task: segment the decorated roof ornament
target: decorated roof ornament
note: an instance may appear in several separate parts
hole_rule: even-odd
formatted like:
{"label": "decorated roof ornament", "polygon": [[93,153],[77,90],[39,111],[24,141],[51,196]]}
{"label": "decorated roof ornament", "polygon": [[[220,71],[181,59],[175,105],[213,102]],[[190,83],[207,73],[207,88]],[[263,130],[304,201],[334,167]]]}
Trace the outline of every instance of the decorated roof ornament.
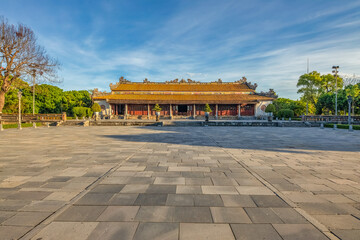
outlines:
{"label": "decorated roof ornament", "polygon": [[269,91],[267,92],[260,91],[262,92],[255,94],[258,95],[268,97],[274,98],[278,98],[278,97],[275,91],[273,90],[275,89],[269,89]]}
{"label": "decorated roof ornament", "polygon": [[122,76],[119,78],[119,82],[115,84],[110,83],[110,85],[109,83],[110,89],[116,88],[117,87],[121,84],[131,83],[132,82],[126,79]]}

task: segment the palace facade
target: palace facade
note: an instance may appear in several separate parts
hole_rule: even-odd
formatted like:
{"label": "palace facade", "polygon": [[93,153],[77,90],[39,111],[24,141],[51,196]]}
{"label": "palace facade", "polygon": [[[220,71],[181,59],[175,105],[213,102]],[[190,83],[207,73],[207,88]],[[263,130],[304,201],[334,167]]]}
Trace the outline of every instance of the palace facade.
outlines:
{"label": "palace facade", "polygon": [[177,79],[165,82],[150,82],[146,79],[142,82],[131,82],[121,77],[118,83],[110,85],[111,93],[100,92],[95,88],[93,95],[93,100],[101,106],[103,114],[107,115],[123,117],[126,119],[135,118],[151,119],[155,117],[155,113],[152,109],[158,103],[162,109],[161,116],[167,118],[185,117],[200,118],[205,115],[204,108],[205,104],[209,104],[212,110],[210,114],[214,119],[237,118],[245,116],[259,116],[266,115],[264,111],[267,105],[271,103],[274,98],[265,94],[260,95],[255,92],[256,84],[248,83],[245,78],[235,82],[222,82],[220,79],[215,82],[196,82],[192,80]]}

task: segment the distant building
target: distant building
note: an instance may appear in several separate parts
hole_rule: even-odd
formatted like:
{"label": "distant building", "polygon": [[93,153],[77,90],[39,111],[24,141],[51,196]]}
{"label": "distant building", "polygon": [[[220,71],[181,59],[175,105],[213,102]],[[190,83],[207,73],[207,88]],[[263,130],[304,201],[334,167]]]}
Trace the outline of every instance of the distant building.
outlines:
{"label": "distant building", "polygon": [[256,84],[252,85],[246,81],[246,78],[235,82],[223,82],[219,79],[218,81],[204,83],[191,80],[177,79],[165,82],[150,82],[146,79],[142,82],[131,82],[121,77],[118,83],[114,84],[110,84],[111,93],[101,92],[95,89],[93,95],[93,100],[101,106],[104,114],[110,115],[120,115],[126,118],[152,118],[156,115],[152,109],[156,103],[162,108],[160,116],[172,118],[188,116],[195,118],[205,115],[204,108],[205,104],[209,104],[212,110],[211,116],[215,118],[235,118],[245,116],[258,116],[265,115],[265,109],[267,105],[271,103],[274,98],[263,93],[260,95],[255,92]]}

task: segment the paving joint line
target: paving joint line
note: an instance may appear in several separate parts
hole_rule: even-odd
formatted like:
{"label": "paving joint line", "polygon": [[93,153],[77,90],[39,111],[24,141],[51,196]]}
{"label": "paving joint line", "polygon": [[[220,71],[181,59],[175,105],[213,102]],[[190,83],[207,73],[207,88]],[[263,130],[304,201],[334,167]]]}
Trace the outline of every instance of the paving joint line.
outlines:
{"label": "paving joint line", "polygon": [[126,158],[119,163],[112,167],[106,172],[84,188],[84,190],[79,193],[69,201],[57,210],[51,214],[19,238],[19,240],[31,239],[33,237],[52,222],[57,217],[69,208],[82,197],[86,194],[92,189],[100,182],[105,178],[122,166],[122,164],[126,162],[134,156],[138,151],[144,147],[149,143],[147,141],[146,143],[139,147],[136,151]]}
{"label": "paving joint line", "polygon": [[296,211],[301,215],[310,223],[320,231],[327,237],[331,240],[341,240],[341,239],[331,232],[328,228],[313,217],[307,213],[302,209],[297,207],[297,205],[289,199],[271,184],[254,171],[249,167],[238,159],[231,153],[226,150],[222,145],[209,135],[205,134],[206,135],[219,147],[226,153],[232,157],[235,161],[243,167],[252,175],[258,180],[265,186],[273,192]]}

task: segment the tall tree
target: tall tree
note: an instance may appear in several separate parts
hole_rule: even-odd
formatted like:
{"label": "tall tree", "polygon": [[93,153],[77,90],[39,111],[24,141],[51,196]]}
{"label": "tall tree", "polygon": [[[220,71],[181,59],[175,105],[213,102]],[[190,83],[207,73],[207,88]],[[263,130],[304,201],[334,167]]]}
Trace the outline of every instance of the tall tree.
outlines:
{"label": "tall tree", "polygon": [[356,98],[360,96],[360,90],[359,86],[360,84],[355,84],[357,85],[349,85],[345,87],[345,90],[346,96],[351,96],[353,100],[351,104],[352,110],[353,115],[355,112],[354,105]]}
{"label": "tall tree", "polygon": [[51,81],[57,81],[57,72],[59,64],[57,61],[49,57],[43,47],[42,47],[37,44],[37,40],[33,31],[28,27],[22,24],[14,25],[8,23],[7,19],[0,16],[0,113],[1,113],[5,103],[5,95],[10,89],[13,81],[21,77],[36,76],[44,80]]}
{"label": "tall tree", "polygon": [[321,86],[322,80],[320,75],[321,74],[315,71],[310,73],[301,75],[298,80],[297,87],[301,87],[300,88],[297,92],[297,93],[301,93],[303,94],[302,99],[306,101],[306,102],[310,102],[314,105],[316,105],[317,98],[318,98],[321,92]]}
{"label": "tall tree", "polygon": [[[343,85],[343,80],[341,77],[337,76],[337,79],[332,74],[328,74],[326,75],[322,75],[321,78],[321,92],[325,93],[334,92],[336,91],[336,86],[337,86],[337,90],[342,89]],[[336,83],[337,80],[337,84]]]}

